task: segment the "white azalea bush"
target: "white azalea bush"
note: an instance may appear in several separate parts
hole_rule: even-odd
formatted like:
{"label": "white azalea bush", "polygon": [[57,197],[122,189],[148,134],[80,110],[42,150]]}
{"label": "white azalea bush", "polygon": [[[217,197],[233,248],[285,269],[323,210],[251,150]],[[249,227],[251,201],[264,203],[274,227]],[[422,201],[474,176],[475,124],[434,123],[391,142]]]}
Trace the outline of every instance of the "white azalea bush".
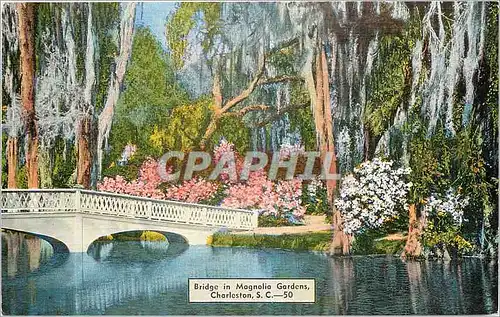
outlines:
{"label": "white azalea bush", "polygon": [[348,234],[356,234],[361,232],[365,229],[373,229],[378,228],[385,222],[395,218],[399,213],[408,211],[407,195],[411,186],[411,182],[406,182],[406,177],[412,171],[408,168],[393,168],[393,161],[384,161],[376,159],[362,163],[359,167],[355,168],[353,172],[342,179],[340,193],[340,198],[336,199],[335,205],[343,217],[344,221],[344,231]]}
{"label": "white azalea bush", "polygon": [[469,197],[462,197],[460,194],[456,193],[454,189],[449,188],[444,196],[434,193],[428,198],[423,210],[425,213],[427,218],[449,218],[451,223],[458,226],[462,225],[464,210],[468,205],[469,203]]}
{"label": "white azalea bush", "polygon": [[469,204],[469,197],[461,195],[454,189],[450,188],[443,194],[433,193],[427,198],[423,209],[427,222],[423,236],[424,245],[435,255],[442,254],[445,248],[451,251],[461,253],[469,252],[472,248],[472,244],[461,236],[461,227],[464,221],[464,212]]}

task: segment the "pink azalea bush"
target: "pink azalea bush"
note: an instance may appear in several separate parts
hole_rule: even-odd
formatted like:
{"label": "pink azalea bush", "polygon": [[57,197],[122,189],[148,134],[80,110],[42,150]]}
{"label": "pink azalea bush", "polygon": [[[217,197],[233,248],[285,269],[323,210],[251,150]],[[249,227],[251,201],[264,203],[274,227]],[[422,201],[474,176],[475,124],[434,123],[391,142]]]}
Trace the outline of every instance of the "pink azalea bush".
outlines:
{"label": "pink azalea bush", "polygon": [[102,182],[97,184],[97,189],[103,191],[146,197],[158,199],[163,199],[165,196],[163,192],[157,188],[161,182],[161,179],[157,171],[158,166],[158,162],[151,158],[147,158],[140,167],[138,179],[130,182],[126,181],[122,176],[118,175],[115,178],[105,177]]}
{"label": "pink azalea bush", "polygon": [[207,180],[200,178],[193,178],[177,186],[172,186],[168,188],[165,197],[166,199],[182,201],[192,203],[198,203],[202,201],[210,199],[218,190],[218,186],[216,183],[207,181]]}
{"label": "pink azalea bush", "polygon": [[225,167],[229,167],[229,164],[234,164],[234,167],[237,173],[236,175],[230,175],[224,172],[219,175],[219,178],[222,182],[227,184],[232,183],[237,183],[239,177],[238,170],[240,173],[243,166],[243,159],[234,149],[234,144],[230,143],[225,140],[223,140],[214,148],[213,159],[214,164],[218,164],[221,159],[224,159],[226,162]]}
{"label": "pink azalea bush", "polygon": [[[184,181],[180,184],[168,186],[164,192],[159,187],[163,182],[158,172],[158,162],[151,158],[146,159],[140,168],[137,179],[129,182],[119,175],[114,178],[105,177],[97,186],[98,190],[131,195],[161,199],[175,200],[192,203],[198,203],[209,200],[216,195],[219,189],[223,190],[224,197],[221,203],[222,206],[227,207],[245,209],[255,209],[262,210],[262,214],[280,217],[291,214],[299,220],[303,217],[305,210],[301,200],[302,190],[302,180],[298,178],[288,180],[272,181],[268,178],[265,170],[251,171],[247,180],[238,180],[243,168],[244,160],[234,149],[234,145],[224,140],[214,149],[213,158],[216,165],[226,154],[233,159],[237,173],[236,179],[231,179],[227,173],[223,173],[219,178],[221,182],[215,182],[199,177]],[[283,152],[285,156],[296,152],[300,152],[301,148],[289,147]],[[172,172],[171,167],[166,173]]]}
{"label": "pink azalea bush", "polygon": [[305,213],[305,208],[301,205],[302,185],[302,181],[297,178],[290,180],[285,180],[274,183],[267,178],[266,172],[262,170],[249,173],[249,179],[245,182],[239,183],[228,187],[225,193],[227,197],[223,200],[222,205],[228,207],[246,209],[258,209],[263,210],[263,215],[271,215],[279,217],[286,213],[292,213],[296,218],[301,219]]}
{"label": "pink azalea bush", "polygon": [[225,192],[226,196],[222,203],[223,206],[227,207],[247,209],[263,209],[263,200],[266,196],[268,198],[272,196],[273,188],[273,184],[267,177],[264,171],[256,171],[250,173],[247,181],[232,185],[227,188]]}

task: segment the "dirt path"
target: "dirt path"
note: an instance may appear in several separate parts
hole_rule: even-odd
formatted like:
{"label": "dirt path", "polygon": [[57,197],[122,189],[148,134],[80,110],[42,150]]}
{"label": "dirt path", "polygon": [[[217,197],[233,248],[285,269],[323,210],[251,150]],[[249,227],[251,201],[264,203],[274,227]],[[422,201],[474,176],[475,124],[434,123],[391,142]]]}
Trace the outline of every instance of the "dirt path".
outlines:
{"label": "dirt path", "polygon": [[325,223],[325,216],[318,216],[304,215],[304,221],[305,225],[301,226],[294,226],[272,227],[259,227],[253,230],[248,231],[232,232],[235,234],[266,234],[270,235],[291,234],[303,233],[319,231],[323,231],[332,230],[332,225]]}

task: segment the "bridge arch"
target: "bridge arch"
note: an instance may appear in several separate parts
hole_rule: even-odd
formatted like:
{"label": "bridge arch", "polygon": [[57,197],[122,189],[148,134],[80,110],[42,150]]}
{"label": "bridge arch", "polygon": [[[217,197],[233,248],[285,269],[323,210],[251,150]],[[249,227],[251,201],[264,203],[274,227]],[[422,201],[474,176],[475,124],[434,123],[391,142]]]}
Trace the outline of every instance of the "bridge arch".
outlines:
{"label": "bridge arch", "polygon": [[2,229],[10,231],[16,233],[20,233],[33,236],[42,239],[50,244],[55,254],[56,253],[69,253],[69,249],[67,245],[63,242],[53,237],[33,232],[29,232],[18,230],[7,228],[2,227]]}

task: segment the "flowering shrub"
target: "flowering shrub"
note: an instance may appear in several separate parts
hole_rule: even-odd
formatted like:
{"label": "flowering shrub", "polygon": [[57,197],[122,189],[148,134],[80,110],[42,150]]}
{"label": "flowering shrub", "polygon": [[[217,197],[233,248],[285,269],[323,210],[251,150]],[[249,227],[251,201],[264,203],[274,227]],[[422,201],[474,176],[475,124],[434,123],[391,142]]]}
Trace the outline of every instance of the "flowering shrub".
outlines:
{"label": "flowering shrub", "polygon": [[264,197],[271,198],[272,194],[273,184],[270,180],[268,180],[264,171],[256,171],[250,173],[247,181],[232,185],[227,187],[226,192],[226,197],[221,204],[226,207],[239,208],[250,208],[259,209],[263,205],[262,201]]}
{"label": "flowering shrub", "polygon": [[130,182],[126,181],[122,176],[118,175],[114,178],[106,177],[102,181],[96,185],[98,190],[131,195],[160,199],[164,198],[164,194],[156,187],[161,183],[161,179],[157,172],[158,163],[151,158],[147,158],[141,166],[138,179]]}
{"label": "flowering shrub", "polygon": [[264,170],[251,172],[247,181],[229,186],[226,190],[226,197],[221,204],[227,207],[247,209],[259,209],[263,210],[263,216],[271,215],[277,217],[283,217],[289,215],[293,215],[296,219],[301,219],[305,213],[305,209],[301,204],[302,184],[300,179],[285,180],[274,183],[268,179]]}
{"label": "flowering shrub", "polygon": [[390,220],[397,216],[399,213],[408,209],[407,202],[407,194],[412,184],[405,182],[405,176],[410,174],[410,169],[399,168],[395,169],[392,168],[393,162],[376,159],[363,163],[350,174],[342,179],[340,194],[340,198],[335,201],[335,205],[342,215],[344,219],[344,231],[349,234],[356,234],[367,228],[378,228],[385,222]]}
{"label": "flowering shrub", "polygon": [[329,205],[327,194],[327,190],[324,182],[317,177],[315,177],[307,184],[304,187],[302,199],[302,203],[305,205],[307,214],[316,215],[327,215],[327,221],[331,215],[331,209]]}
{"label": "flowering shrub", "polygon": [[[228,162],[225,165],[226,168],[230,164],[234,164],[235,172],[241,171],[243,164],[243,159],[235,152],[234,148],[234,144],[230,143],[223,139],[214,149],[213,156],[213,160],[216,165],[222,158]],[[239,177],[239,175],[230,175],[226,173],[222,173],[218,176],[220,180],[225,183],[235,183]]]}
{"label": "flowering shrub", "polygon": [[444,195],[434,193],[427,199],[423,209],[427,222],[423,235],[423,240],[424,244],[432,253],[437,254],[442,253],[445,247],[449,247],[450,249],[460,253],[468,251],[472,249],[472,245],[460,235],[460,228],[464,219],[463,218],[464,210],[469,204],[469,197],[463,197],[450,187]]}
{"label": "flowering shrub", "polygon": [[193,178],[177,186],[172,186],[167,189],[165,197],[167,199],[182,201],[192,203],[198,203],[202,201],[210,199],[217,191],[218,187],[216,183],[210,182],[204,179],[200,178]]}
{"label": "flowering shrub", "polygon": [[469,198],[467,197],[462,198],[459,194],[456,194],[454,190],[450,188],[446,193],[444,197],[440,197],[440,195],[434,193],[428,198],[423,210],[427,218],[431,219],[440,218],[448,218],[450,224],[461,226],[463,219],[464,208],[468,206],[469,202]]}

